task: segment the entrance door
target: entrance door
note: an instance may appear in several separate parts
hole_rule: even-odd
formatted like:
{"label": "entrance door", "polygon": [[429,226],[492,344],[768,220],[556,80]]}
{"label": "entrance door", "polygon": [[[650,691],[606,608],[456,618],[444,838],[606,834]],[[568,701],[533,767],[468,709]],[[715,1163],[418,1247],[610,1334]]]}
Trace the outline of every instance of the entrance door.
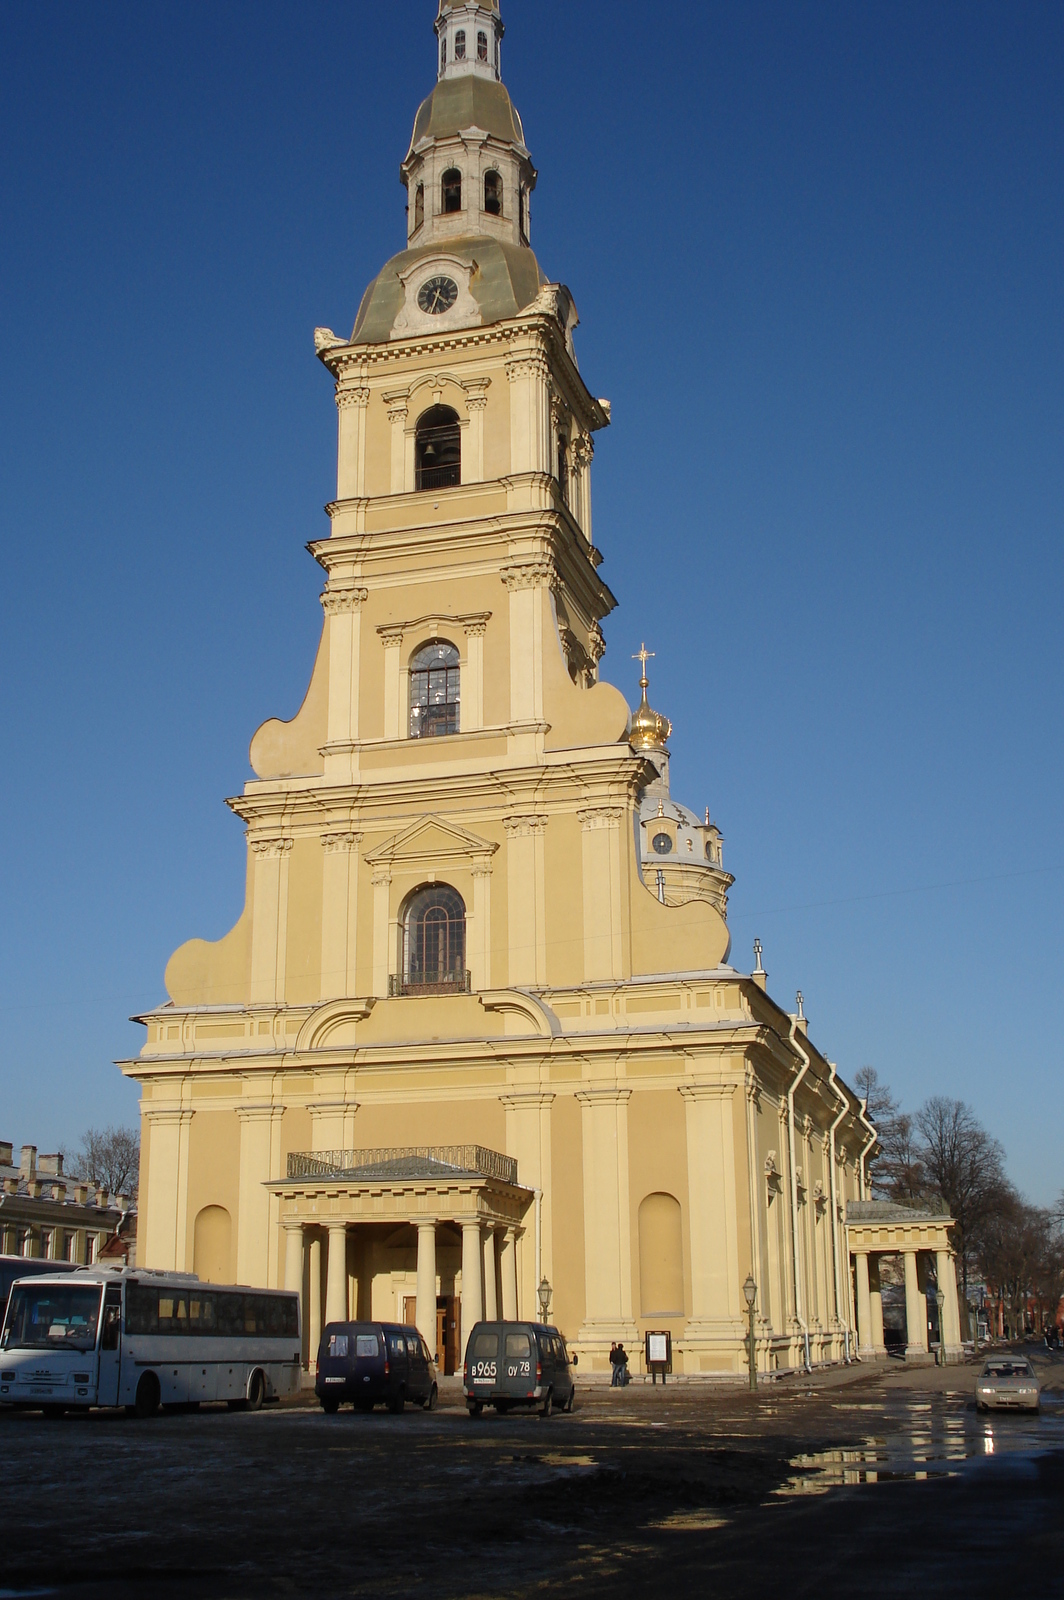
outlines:
{"label": "entrance door", "polygon": [[436,1360],[439,1373],[448,1376],[452,1375],[458,1370],[459,1362],[458,1356],[460,1312],[460,1296],[437,1296],[437,1321]]}
{"label": "entrance door", "polygon": [[111,1285],[106,1288],[100,1344],[97,1402],[100,1406],[115,1406],[118,1402],[120,1366],[121,1322],[121,1285]]}

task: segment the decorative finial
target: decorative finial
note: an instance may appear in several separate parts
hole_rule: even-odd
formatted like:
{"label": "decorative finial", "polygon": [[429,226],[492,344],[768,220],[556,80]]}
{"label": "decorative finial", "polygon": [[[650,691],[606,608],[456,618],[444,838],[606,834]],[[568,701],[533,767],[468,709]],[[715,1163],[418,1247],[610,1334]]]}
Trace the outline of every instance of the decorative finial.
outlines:
{"label": "decorative finial", "polygon": [[657,816],[662,819],[665,816],[663,799],[659,798],[659,802]]}
{"label": "decorative finial", "polygon": [[640,660],[642,667],[642,675],[640,681],[640,686],[644,691],[648,686],[649,681],[646,674],[646,664],[648,659],[654,659],[655,652],[648,652],[644,643],[641,644],[641,650],[633,655],[631,659]]}
{"label": "decorative finial", "polygon": [[804,1005],[804,997],[802,991],[798,990],[796,993],[797,1013],[800,1020],[805,1020]]}
{"label": "decorative finial", "polygon": [[762,955],[763,951],[762,942],[756,936],[753,945],[756,962],[755,972],[760,973],[764,973],[764,968],[762,962]]}

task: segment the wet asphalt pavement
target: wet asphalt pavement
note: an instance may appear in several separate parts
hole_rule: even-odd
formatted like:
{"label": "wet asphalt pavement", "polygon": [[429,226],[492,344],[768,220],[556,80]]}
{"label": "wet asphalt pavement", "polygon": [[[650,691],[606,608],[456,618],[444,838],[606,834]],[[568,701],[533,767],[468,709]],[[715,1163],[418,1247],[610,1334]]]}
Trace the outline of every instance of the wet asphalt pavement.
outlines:
{"label": "wet asphalt pavement", "polygon": [[86,1600],[195,1595],[210,1600],[287,1596],[523,1597],[544,1594],[659,1597],[748,1594],[782,1587],[788,1596],[998,1595],[1007,1592],[1064,1593],[1064,1358],[1027,1347],[1045,1389],[1040,1416],[979,1415],[972,1400],[977,1367],[907,1370],[900,1364],[781,1381],[752,1394],[700,1384],[585,1389],[572,1416],[467,1419],[456,1390],[445,1392],[439,1412],[326,1417],[306,1405],[236,1415],[211,1408],[139,1423],[113,1413],[48,1423],[37,1414],[0,1415],[4,1471],[0,1510],[0,1597],[32,1593]]}

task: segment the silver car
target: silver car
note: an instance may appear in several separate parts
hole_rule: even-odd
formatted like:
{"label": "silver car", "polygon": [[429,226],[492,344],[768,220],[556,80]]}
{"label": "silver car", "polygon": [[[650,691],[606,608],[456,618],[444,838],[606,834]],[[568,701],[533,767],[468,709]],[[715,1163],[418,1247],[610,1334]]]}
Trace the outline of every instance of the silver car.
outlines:
{"label": "silver car", "polygon": [[987,1359],[976,1387],[977,1410],[1001,1409],[1038,1411],[1040,1398],[1039,1384],[1031,1363],[1026,1358],[1001,1356]]}

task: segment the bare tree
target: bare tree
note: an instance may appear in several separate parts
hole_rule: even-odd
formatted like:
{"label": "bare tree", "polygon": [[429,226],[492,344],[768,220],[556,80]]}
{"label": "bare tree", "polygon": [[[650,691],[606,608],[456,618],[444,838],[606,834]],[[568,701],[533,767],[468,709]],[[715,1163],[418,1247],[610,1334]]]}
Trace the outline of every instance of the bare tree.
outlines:
{"label": "bare tree", "polygon": [[855,1076],[855,1087],[866,1103],[868,1117],[877,1129],[878,1147],[870,1173],[873,1192],[876,1197],[911,1204],[917,1203],[925,1196],[927,1184],[911,1116],[901,1111],[889,1088],[873,1066],[863,1066]]}
{"label": "bare tree", "polygon": [[980,1231],[1010,1191],[1003,1169],[1003,1147],[982,1128],[970,1107],[959,1100],[938,1096],[930,1098],[916,1115],[916,1127],[920,1136],[920,1158],[925,1171],[928,1188],[945,1203],[956,1225],[956,1247],[961,1266],[965,1305],[967,1301],[969,1256],[978,1243]]}
{"label": "bare tree", "polygon": [[72,1175],[113,1194],[124,1194],[135,1201],[137,1197],[139,1174],[139,1133],[134,1129],[109,1126],[104,1129],[89,1128],[84,1135],[81,1147],[66,1159],[65,1163]]}

